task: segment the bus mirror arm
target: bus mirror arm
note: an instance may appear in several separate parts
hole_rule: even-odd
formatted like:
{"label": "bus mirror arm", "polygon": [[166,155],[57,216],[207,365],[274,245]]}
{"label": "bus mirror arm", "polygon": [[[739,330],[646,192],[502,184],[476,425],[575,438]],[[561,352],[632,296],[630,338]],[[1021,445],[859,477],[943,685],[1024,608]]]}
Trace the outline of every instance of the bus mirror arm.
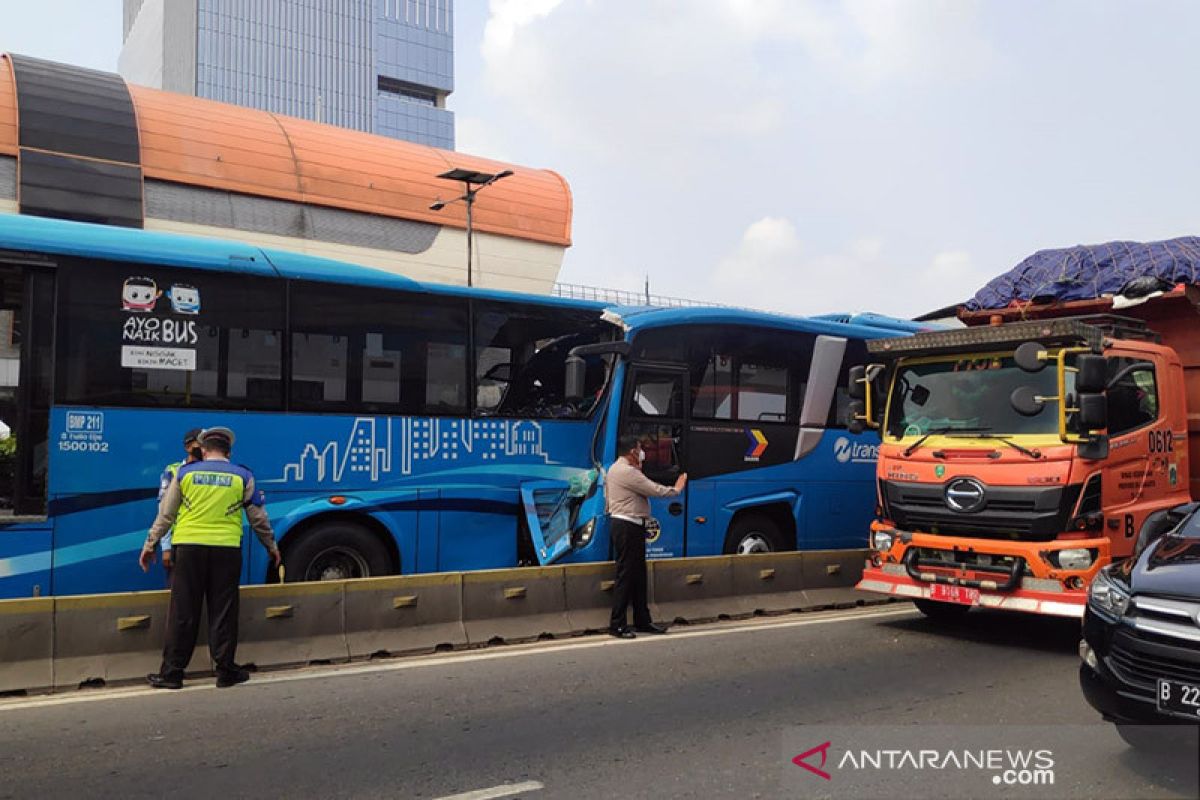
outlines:
{"label": "bus mirror arm", "polygon": [[616,355],[622,357],[627,357],[630,351],[630,344],[626,341],[611,341],[582,345],[572,348],[565,359],[565,377],[564,394],[567,400],[578,400],[584,398],[586,379],[586,356],[607,355]]}

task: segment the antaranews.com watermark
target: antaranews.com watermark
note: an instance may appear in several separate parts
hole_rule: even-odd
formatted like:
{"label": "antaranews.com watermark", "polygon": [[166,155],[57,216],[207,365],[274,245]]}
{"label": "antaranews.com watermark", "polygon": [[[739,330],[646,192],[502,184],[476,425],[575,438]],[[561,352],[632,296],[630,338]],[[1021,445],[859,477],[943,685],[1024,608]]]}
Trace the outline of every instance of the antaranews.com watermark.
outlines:
{"label": "antaranews.com watermark", "polygon": [[844,798],[1036,798],[1136,798],[1200,797],[1200,736],[1194,726],[1170,731],[1164,752],[1134,752],[1108,724],[1081,725],[1033,726],[970,725],[854,726],[804,725],[786,730],[784,737],[783,780],[784,796]]}

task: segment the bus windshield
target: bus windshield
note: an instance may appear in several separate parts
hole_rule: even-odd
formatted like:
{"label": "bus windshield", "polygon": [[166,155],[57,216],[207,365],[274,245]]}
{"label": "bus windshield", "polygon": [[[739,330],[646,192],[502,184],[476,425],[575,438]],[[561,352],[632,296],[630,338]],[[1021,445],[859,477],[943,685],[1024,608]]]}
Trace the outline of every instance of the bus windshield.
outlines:
{"label": "bus windshield", "polygon": [[1010,396],[1017,387],[1030,386],[1041,396],[1057,395],[1055,372],[1051,367],[1032,374],[1019,369],[1010,356],[992,356],[901,365],[894,383],[888,411],[887,434],[894,438],[920,436],[937,429],[984,431],[1000,434],[1052,434],[1057,432],[1055,406],[1049,402],[1040,414],[1030,417],[1022,416],[1011,405]]}
{"label": "bus windshield", "polygon": [[[613,337],[609,329],[563,336],[543,344],[524,365],[508,365],[510,370],[516,368],[506,384],[499,387],[502,391],[500,401],[489,413],[500,416],[527,416],[557,418],[583,418],[591,412],[603,392],[607,375],[606,363],[602,357],[592,356],[586,359],[586,376],[583,398],[572,399],[565,397],[566,359],[572,348]],[[506,383],[499,376],[491,379],[500,384]],[[481,386],[481,392],[486,390],[486,386]]]}

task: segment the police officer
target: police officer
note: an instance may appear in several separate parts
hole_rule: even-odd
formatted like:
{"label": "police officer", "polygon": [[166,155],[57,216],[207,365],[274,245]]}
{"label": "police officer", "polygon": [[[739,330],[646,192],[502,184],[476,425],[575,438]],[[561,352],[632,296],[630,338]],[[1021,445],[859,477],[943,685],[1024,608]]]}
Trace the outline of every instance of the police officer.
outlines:
{"label": "police officer", "polygon": [[648,498],[678,496],[687,484],[687,473],[680,474],[673,486],[665,486],[650,479],[641,471],[646,457],[640,438],[634,435],[622,435],[618,441],[619,457],[606,473],[605,492],[610,534],[615,552],[616,572],[609,634],[619,638],[634,639],[636,635],[628,625],[627,610],[632,605],[635,629],[640,633],[664,634],[667,629],[652,622],[647,599],[646,541],[647,527],[652,522]]}
{"label": "police officer", "polygon": [[253,475],[245,467],[230,463],[229,457],[235,437],[230,428],[216,427],[204,430],[199,437],[204,460],[181,466],[165,492],[138,561],[145,571],[154,560],[155,546],[172,526],[174,571],[166,641],[160,671],[147,677],[154,688],[179,689],[194,650],[202,605],[207,604],[210,625],[209,646],[220,689],[249,680],[249,673],[236,664],[243,511],[263,546],[267,548],[276,566],[282,560],[266,513],[262,493],[255,488]]}
{"label": "police officer", "polygon": [[[181,462],[173,462],[166,467],[160,477],[160,487],[158,498],[160,502],[180,468],[185,464],[189,464],[202,459],[203,455],[198,439],[203,429],[193,428],[186,432],[183,439],[183,445],[185,453],[185,460]],[[168,531],[161,540],[162,560],[163,567],[168,572],[168,582],[172,565],[171,549],[172,545],[172,532]]]}

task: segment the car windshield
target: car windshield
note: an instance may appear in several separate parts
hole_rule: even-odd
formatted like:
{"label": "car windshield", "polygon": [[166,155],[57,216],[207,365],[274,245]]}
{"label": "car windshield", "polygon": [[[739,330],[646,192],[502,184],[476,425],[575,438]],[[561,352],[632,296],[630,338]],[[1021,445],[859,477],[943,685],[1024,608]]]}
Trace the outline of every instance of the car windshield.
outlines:
{"label": "car windshield", "polygon": [[887,432],[893,438],[922,435],[941,430],[985,431],[995,435],[1030,434],[1049,434],[1057,432],[1055,403],[1050,402],[1035,416],[1021,416],[1009,402],[1013,391],[1019,387],[1030,386],[1040,396],[1053,396],[1057,393],[1055,370],[1050,366],[1037,373],[1028,373],[1017,367],[1010,356],[991,356],[900,365],[889,405]]}

